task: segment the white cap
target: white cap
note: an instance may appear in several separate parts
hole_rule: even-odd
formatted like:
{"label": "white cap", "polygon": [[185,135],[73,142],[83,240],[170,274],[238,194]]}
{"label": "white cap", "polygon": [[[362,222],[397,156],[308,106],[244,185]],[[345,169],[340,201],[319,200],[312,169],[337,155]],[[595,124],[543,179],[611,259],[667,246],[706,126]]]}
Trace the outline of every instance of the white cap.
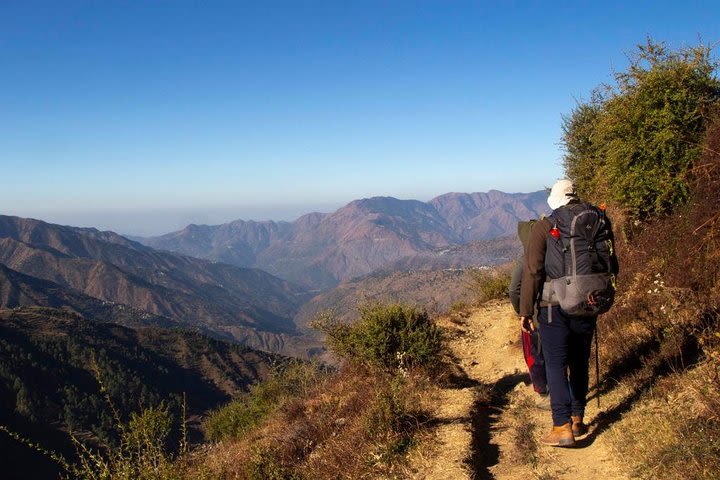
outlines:
{"label": "white cap", "polygon": [[575,186],[571,180],[567,179],[563,179],[556,182],[553,186],[547,202],[551,209],[554,210],[562,206],[566,205],[572,200],[577,198]]}

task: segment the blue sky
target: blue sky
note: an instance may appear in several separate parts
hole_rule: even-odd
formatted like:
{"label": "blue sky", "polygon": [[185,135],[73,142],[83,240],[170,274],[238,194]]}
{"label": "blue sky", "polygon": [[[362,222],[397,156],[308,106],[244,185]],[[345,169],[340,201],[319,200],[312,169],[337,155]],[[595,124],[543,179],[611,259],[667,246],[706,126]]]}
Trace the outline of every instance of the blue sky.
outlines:
{"label": "blue sky", "polygon": [[545,187],[561,176],[560,118],[599,83],[611,81],[611,71],[627,66],[626,54],[649,35],[675,46],[719,41],[720,2],[616,2],[294,1],[290,2],[88,1],[43,2],[3,0],[0,4],[0,213],[34,217],[56,222],[109,229],[131,234],[158,234],[190,223],[217,223],[233,219],[291,219],[311,210],[329,211],[357,198],[382,195],[425,200],[450,191],[531,191]]}

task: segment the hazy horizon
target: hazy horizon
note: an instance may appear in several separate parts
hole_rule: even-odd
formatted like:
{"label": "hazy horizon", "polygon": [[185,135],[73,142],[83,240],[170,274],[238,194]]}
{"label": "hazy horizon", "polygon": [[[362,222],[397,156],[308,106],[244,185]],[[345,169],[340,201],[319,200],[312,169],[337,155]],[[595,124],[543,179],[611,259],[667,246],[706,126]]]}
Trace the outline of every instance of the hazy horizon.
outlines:
{"label": "hazy horizon", "polygon": [[272,221],[292,221],[305,214],[317,211],[326,212],[339,208],[339,206],[329,205],[293,205],[260,207],[226,206],[197,208],[199,207],[177,207],[173,208],[140,210],[66,211],[28,211],[24,214],[4,210],[2,214],[38,219],[50,223],[79,227],[96,228],[100,230],[109,230],[124,235],[142,237],[159,235],[179,230],[190,224],[216,225],[236,220]]}
{"label": "hazy horizon", "polygon": [[[438,196],[448,193],[475,193],[479,191],[465,192],[443,192],[426,198],[399,197],[395,195],[372,195],[350,199],[337,203],[277,205],[181,207],[154,209],[123,209],[65,211],[49,210],[37,211],[20,209],[15,211],[0,210],[0,214],[30,218],[56,224],[113,231],[119,234],[136,237],[156,236],[180,230],[191,224],[204,225],[217,225],[237,220],[254,221],[286,221],[291,222],[306,214],[317,212],[324,213],[331,213],[355,200],[377,196],[387,196],[404,200],[417,200],[426,202]],[[499,190],[505,193],[533,193],[539,189],[521,192]],[[486,189],[485,192],[498,189]]]}

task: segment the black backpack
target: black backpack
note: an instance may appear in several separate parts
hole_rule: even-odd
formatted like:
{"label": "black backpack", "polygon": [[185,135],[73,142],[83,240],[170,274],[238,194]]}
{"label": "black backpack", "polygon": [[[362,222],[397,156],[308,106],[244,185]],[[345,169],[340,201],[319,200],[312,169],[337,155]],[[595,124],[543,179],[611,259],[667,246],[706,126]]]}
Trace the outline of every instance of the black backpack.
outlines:
{"label": "black backpack", "polygon": [[617,258],[614,251],[614,238],[610,221],[604,210],[587,203],[573,202],[555,210],[548,218],[552,227],[547,236],[547,245],[545,263],[546,280],[543,290],[543,300],[551,304],[559,304],[563,311],[569,315],[592,316],[607,312],[614,302],[615,290],[615,276],[618,272]]}

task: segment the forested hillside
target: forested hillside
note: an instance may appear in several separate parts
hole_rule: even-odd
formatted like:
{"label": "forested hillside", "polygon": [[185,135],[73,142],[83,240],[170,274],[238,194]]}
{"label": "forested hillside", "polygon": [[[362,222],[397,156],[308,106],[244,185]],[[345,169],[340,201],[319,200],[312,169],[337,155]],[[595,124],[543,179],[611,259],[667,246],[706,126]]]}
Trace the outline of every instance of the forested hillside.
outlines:
{"label": "forested hillside", "polygon": [[[114,414],[105,397],[109,395],[121,418],[127,418],[131,412],[164,403],[171,413],[177,432],[184,403],[191,418],[223,403],[247,389],[249,385],[267,377],[272,364],[279,362],[281,358],[233,344],[214,340],[193,332],[153,328],[128,328],[117,325],[93,322],[63,311],[43,308],[0,309],[0,424],[46,448],[58,450],[72,458],[74,453],[68,433],[72,432],[94,445],[100,443],[115,445],[118,441]],[[42,472],[57,472],[58,465],[2,433],[0,447],[4,453],[4,474],[14,478],[43,478]],[[192,432],[192,439],[197,440],[198,432]]]}

